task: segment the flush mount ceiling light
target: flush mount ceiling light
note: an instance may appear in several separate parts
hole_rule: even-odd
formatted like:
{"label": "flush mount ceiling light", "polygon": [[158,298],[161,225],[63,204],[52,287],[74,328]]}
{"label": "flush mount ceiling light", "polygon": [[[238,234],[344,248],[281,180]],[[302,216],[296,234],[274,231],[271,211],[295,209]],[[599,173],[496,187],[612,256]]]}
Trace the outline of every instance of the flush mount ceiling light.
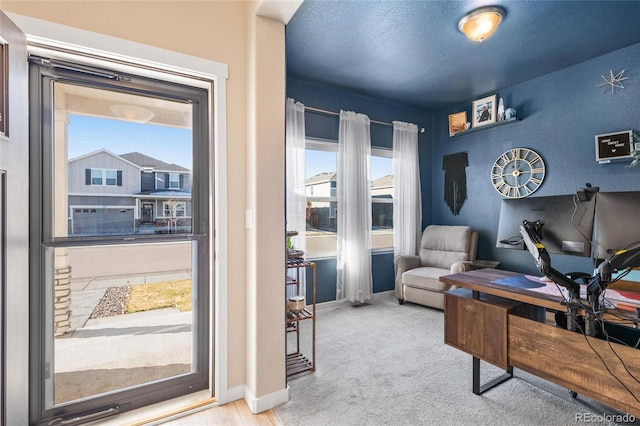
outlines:
{"label": "flush mount ceiling light", "polygon": [[472,41],[480,42],[491,36],[505,16],[505,12],[503,8],[495,6],[488,6],[476,9],[470,12],[461,19],[458,25],[459,30],[467,36]]}
{"label": "flush mount ceiling light", "polygon": [[139,123],[145,123],[152,119],[155,115],[152,111],[138,106],[121,104],[111,105],[110,109],[117,117],[125,120],[134,122]]}

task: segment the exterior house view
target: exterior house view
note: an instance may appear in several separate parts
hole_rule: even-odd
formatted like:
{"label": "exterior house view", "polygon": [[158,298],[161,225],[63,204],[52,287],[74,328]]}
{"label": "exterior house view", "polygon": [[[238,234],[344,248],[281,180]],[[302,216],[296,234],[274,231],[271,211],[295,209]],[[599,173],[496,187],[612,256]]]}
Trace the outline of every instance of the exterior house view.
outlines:
{"label": "exterior house view", "polygon": [[372,225],[374,229],[384,229],[393,228],[393,206],[392,202],[393,192],[393,175],[386,175],[372,181],[371,187],[372,201]]}
{"label": "exterior house view", "polygon": [[69,198],[69,236],[177,232],[189,232],[191,216],[191,171],[177,164],[170,164],[138,152],[134,152],[118,155],[104,149],[68,160]]}
{"label": "exterior house view", "polygon": [[[321,201],[307,202],[307,227],[311,229],[326,230],[335,232],[336,228],[336,213],[337,205],[336,201],[325,200]],[[306,180],[306,197],[336,198],[337,172],[325,172],[311,177]]]}
{"label": "exterior house view", "polygon": [[[307,253],[313,255],[330,253],[335,251],[337,223],[337,172],[323,172],[306,179],[306,238]],[[393,243],[393,175],[386,175],[371,181],[372,219],[372,248],[376,249],[392,247]]]}
{"label": "exterior house view", "polygon": [[[371,182],[371,192],[373,205],[372,216],[372,223],[374,227],[392,227],[392,209],[393,179],[393,175],[387,175],[376,179]],[[327,229],[335,231],[336,224],[335,220],[336,216],[337,203],[332,201],[315,201],[307,203],[307,222],[309,228],[323,229]],[[311,177],[306,180],[306,196],[309,198],[317,197],[322,198],[335,198],[337,189],[337,176],[336,172],[325,172]]]}

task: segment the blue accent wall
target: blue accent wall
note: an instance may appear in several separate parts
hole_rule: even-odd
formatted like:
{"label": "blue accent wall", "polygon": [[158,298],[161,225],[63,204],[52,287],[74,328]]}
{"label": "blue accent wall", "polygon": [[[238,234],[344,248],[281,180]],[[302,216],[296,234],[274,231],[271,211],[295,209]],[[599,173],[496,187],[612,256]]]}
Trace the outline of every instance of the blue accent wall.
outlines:
{"label": "blue accent wall", "polygon": [[[472,101],[436,112],[423,111],[289,79],[287,83],[287,95],[309,106],[334,111],[345,109],[367,114],[371,119],[390,122],[396,120],[412,122],[426,128],[425,133],[419,135],[419,152],[422,184],[423,224],[468,225],[479,231],[478,258],[500,260],[502,269],[540,275],[528,251],[496,248],[496,240],[502,196],[495,191],[490,180],[491,165],[502,153],[516,147],[530,148],[540,154],[546,165],[546,175],[543,184],[532,196],[572,194],[588,182],[604,191],[640,191],[640,167],[628,168],[629,162],[598,164],[595,159],[595,135],[628,130],[640,130],[640,44],[631,46],[532,80],[497,91],[498,98],[503,97],[506,108],[515,107],[520,121],[453,137],[448,137],[448,115],[465,110],[470,118]],[[454,215],[444,201],[444,172],[442,168],[443,156],[458,152],[468,152],[467,181],[467,198],[458,215]],[[307,136],[337,140],[338,117],[306,112]],[[393,290],[393,254],[388,253],[374,260],[374,292]],[[335,300],[335,259],[318,269],[319,301]],[[590,259],[564,255],[551,255],[553,267],[562,272],[580,271],[591,272],[593,267]],[[630,78],[623,82],[625,89],[607,90],[597,86],[605,81],[601,78],[612,70],[616,73],[623,69]],[[371,124],[373,146],[391,147],[392,131],[390,127]]]}
{"label": "blue accent wall", "polygon": [[[372,120],[384,122],[401,121],[413,123],[425,128],[425,133],[418,133],[420,162],[427,166],[421,168],[421,180],[423,184],[423,220],[431,222],[431,188],[428,183],[431,179],[431,113],[416,109],[356,95],[348,92],[287,79],[287,96],[308,106],[335,112],[347,110],[365,114]],[[306,111],[305,116],[306,137],[338,141],[339,117],[311,111]],[[393,252],[372,253],[373,293],[394,290]],[[336,258],[314,260],[317,264],[317,303],[335,300],[336,294]],[[389,126],[373,123],[370,127],[372,147],[392,148],[393,128]]]}
{"label": "blue accent wall", "polygon": [[[316,296],[316,302],[319,303],[336,300],[337,279],[336,274],[337,259],[334,256],[333,258],[313,259],[309,259],[316,263],[316,277],[317,281]],[[373,292],[376,293],[394,290],[394,283],[393,252],[372,253],[372,262]],[[311,283],[312,275],[312,271],[307,268],[306,282]],[[307,286],[307,304],[312,303],[312,296]]]}
{"label": "blue accent wall", "polygon": [[[544,159],[546,174],[543,184],[532,196],[572,194],[588,182],[604,191],[625,191],[640,190],[640,167],[628,168],[628,163],[598,164],[595,159],[595,135],[635,129],[640,131],[640,43],[582,63],[499,91],[496,94],[504,99],[505,107],[514,107],[521,121],[452,137],[448,137],[448,114],[465,110],[470,118],[472,101],[435,113],[433,134],[432,179],[432,221],[438,224],[466,224],[479,231],[478,258],[501,260],[501,268],[539,275],[528,251],[495,248],[501,201],[503,197],[492,187],[489,170],[497,157],[511,148],[522,147],[533,149]],[[444,202],[444,173],[442,169],[442,159],[444,155],[464,151],[468,153],[467,182],[467,199],[458,216],[454,216]],[[591,272],[593,267],[591,260],[565,255],[551,255],[552,266],[562,272],[580,271]],[[611,68],[616,73],[624,69],[629,78],[623,82],[625,88],[612,91],[596,86],[604,82],[600,75],[608,75]]]}
{"label": "blue accent wall", "polygon": [[[336,273],[337,259],[335,258],[311,259],[310,260],[316,263],[316,302],[319,303],[336,300],[337,278]],[[312,277],[311,276],[312,271],[308,270],[306,278],[307,280],[307,303],[310,304],[312,302],[309,290]]]}

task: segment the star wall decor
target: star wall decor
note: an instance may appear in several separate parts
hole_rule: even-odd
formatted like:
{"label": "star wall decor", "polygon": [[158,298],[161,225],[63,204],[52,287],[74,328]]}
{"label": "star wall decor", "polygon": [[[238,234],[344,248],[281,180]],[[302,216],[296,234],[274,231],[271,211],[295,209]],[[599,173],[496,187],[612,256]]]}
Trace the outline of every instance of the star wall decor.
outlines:
{"label": "star wall decor", "polygon": [[611,88],[611,93],[614,93],[615,88],[624,89],[626,87],[620,82],[627,79],[630,77],[622,77],[625,71],[624,69],[618,73],[614,75],[614,73],[610,68],[610,73],[608,76],[604,75],[601,75],[601,78],[606,82],[601,84],[597,85],[597,87],[606,86],[603,92],[604,93],[608,91],[609,87]]}

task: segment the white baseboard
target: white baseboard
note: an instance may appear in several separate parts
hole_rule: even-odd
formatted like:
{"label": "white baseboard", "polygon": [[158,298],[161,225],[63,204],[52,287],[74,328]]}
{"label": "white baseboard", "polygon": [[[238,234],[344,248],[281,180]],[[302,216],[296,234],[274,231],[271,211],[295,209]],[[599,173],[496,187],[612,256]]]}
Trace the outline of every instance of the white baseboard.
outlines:
{"label": "white baseboard", "polygon": [[395,297],[395,290],[389,290],[387,291],[375,293],[373,295],[373,300],[377,300],[386,299],[390,298]]}
{"label": "white baseboard", "polygon": [[257,399],[248,388],[245,388],[245,399],[250,410],[253,414],[257,414],[275,407],[289,401],[289,387],[287,386],[286,388],[264,396]]}
{"label": "white baseboard", "polygon": [[225,403],[231,402],[242,399],[245,397],[245,385],[238,385],[231,388],[227,389],[227,396],[226,401],[222,402]]}
{"label": "white baseboard", "polygon": [[[335,300],[326,302],[318,303],[315,308],[320,311],[331,309],[344,306],[350,306],[352,302],[349,302],[345,299],[341,300]],[[395,297],[395,290],[385,291],[372,294],[372,301],[376,301],[390,298]]]}

